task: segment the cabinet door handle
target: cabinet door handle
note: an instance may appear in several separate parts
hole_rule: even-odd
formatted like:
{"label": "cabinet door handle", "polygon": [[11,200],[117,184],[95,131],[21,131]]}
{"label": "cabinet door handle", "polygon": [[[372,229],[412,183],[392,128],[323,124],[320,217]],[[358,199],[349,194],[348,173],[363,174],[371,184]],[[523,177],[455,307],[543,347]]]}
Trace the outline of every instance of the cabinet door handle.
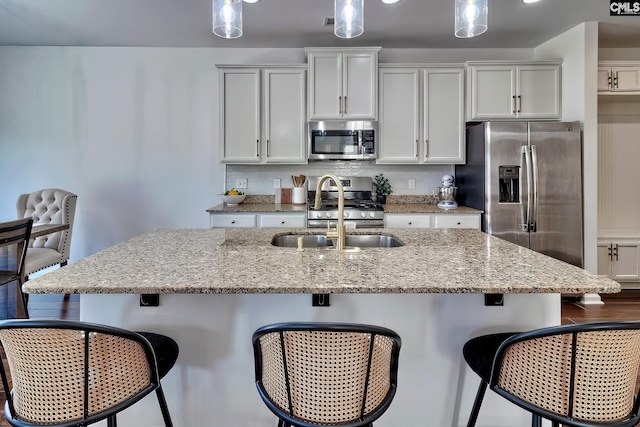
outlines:
{"label": "cabinet door handle", "polygon": [[425,141],[425,158],[428,158],[429,156],[429,141],[427,138]]}
{"label": "cabinet door handle", "polygon": [[611,261],[613,261],[613,247],[612,249],[613,244],[610,244],[608,248],[608,255]]}
{"label": "cabinet door handle", "polygon": [[613,72],[609,72],[608,75],[608,86],[611,90],[612,86],[612,82]]}
{"label": "cabinet door handle", "polygon": [[613,251],[613,255],[615,256],[617,262],[619,259],[618,243],[617,245],[616,243]]}
{"label": "cabinet door handle", "polygon": [[512,111],[514,115],[516,112],[516,96],[514,95],[513,94],[512,99],[513,110]]}
{"label": "cabinet door handle", "polygon": [[518,107],[517,112],[520,113],[521,113],[521,96],[519,95],[517,96],[518,100]]}
{"label": "cabinet door handle", "polygon": [[259,139],[255,142],[257,142],[256,149],[257,147],[256,156],[259,157],[260,155],[260,144]]}
{"label": "cabinet door handle", "polygon": [[347,114],[347,96],[345,95],[343,99],[343,110],[344,114]]}
{"label": "cabinet door handle", "polygon": [[270,140],[268,139],[266,140],[267,148],[267,157],[270,157]]}
{"label": "cabinet door handle", "polygon": [[418,158],[418,151],[419,141],[417,138],[416,141],[414,153],[415,157]]}
{"label": "cabinet door handle", "polygon": [[339,114],[342,114],[342,96],[339,96]]}
{"label": "cabinet door handle", "polygon": [[615,76],[613,80],[614,84],[614,88],[618,89],[618,73],[616,70],[615,75]]}

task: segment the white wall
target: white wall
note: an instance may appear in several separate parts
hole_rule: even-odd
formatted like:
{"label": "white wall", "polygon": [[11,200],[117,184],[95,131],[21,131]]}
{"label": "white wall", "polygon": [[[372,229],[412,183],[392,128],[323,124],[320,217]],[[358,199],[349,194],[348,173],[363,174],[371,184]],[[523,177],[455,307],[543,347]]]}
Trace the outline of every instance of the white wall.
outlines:
{"label": "white wall", "polygon": [[593,272],[597,272],[597,130],[597,63],[598,59],[597,36],[597,23],[590,22],[581,24],[535,48],[535,59],[563,58],[562,77],[562,118],[567,121],[578,120],[583,123],[583,172],[584,194],[584,268]]}
{"label": "white wall", "polygon": [[[304,49],[133,48],[87,47],[6,47],[0,47],[0,222],[15,219],[15,202],[18,195],[44,188],[59,187],[75,192],[79,197],[71,251],[71,262],[155,228],[207,227],[206,209],[219,203],[217,196],[225,186],[225,168],[219,161],[218,120],[218,72],[214,64],[305,63]],[[464,49],[456,50],[382,49],[380,62],[463,62],[467,60],[532,59],[533,49]],[[447,170],[448,166],[425,167],[407,172],[427,189],[433,179]],[[398,176],[398,190],[407,182],[406,172],[380,168]],[[278,173],[288,177],[298,170],[283,166]],[[259,177],[261,168],[253,171]]]}

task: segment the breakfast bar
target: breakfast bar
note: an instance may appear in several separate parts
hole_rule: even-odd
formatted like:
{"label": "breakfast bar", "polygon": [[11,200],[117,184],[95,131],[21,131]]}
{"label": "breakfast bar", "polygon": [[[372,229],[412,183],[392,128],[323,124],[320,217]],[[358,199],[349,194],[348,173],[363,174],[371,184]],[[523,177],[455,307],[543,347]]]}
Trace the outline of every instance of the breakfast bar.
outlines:
{"label": "breakfast bar", "polygon": [[[181,348],[177,365],[162,381],[175,426],[226,425],[276,426],[277,419],[268,411],[255,391],[251,335],[255,329],[269,323],[292,321],[331,321],[369,323],[394,329],[402,338],[397,395],[387,413],[376,422],[376,426],[416,425],[421,426],[465,426],[479,379],[462,362],[462,346],[470,337],[491,332],[524,330],[560,324],[561,293],[619,293],[619,283],[473,229],[349,229],[347,235],[384,236],[395,241],[398,247],[349,247],[341,251],[327,247],[285,247],[272,245],[274,238],[289,235],[309,241],[324,233],[316,229],[185,229],[181,230],[154,230],[25,283],[23,289],[29,293],[81,293],[81,320],[166,334],[174,338]],[[488,392],[477,426],[526,426],[530,421],[527,413]],[[152,398],[126,410],[121,417],[121,425],[163,425]],[[159,306],[141,306],[140,294],[159,294]],[[312,294],[330,294],[330,306],[312,306]],[[484,294],[505,294],[496,305],[485,305]]]}

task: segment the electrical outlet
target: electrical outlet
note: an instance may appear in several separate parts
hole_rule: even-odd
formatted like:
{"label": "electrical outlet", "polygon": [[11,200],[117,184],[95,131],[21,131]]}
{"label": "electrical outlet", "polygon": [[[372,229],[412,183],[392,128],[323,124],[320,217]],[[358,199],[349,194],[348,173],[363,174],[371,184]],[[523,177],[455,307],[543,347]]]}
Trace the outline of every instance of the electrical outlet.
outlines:
{"label": "electrical outlet", "polygon": [[415,179],[409,179],[408,182],[408,189],[412,189],[411,190],[415,189],[415,185],[416,185]]}
{"label": "electrical outlet", "polygon": [[240,178],[236,179],[236,188],[239,189],[246,189],[247,187],[247,179],[245,178]]}
{"label": "electrical outlet", "polygon": [[281,182],[280,178],[275,178],[274,181],[274,188],[277,189],[281,187]]}

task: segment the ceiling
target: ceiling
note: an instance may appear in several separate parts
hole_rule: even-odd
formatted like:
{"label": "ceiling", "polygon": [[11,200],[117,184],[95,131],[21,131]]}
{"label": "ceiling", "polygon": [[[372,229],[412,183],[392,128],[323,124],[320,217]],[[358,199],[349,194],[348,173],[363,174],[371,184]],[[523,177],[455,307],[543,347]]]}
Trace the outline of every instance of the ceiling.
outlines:
{"label": "ceiling", "polygon": [[542,0],[538,3],[525,5],[519,0],[489,0],[489,29],[485,34],[471,39],[457,39],[453,34],[454,0],[403,0],[393,5],[382,4],[380,0],[365,0],[365,34],[355,39],[345,41],[334,36],[332,27],[323,26],[324,18],[333,16],[333,0],[267,0],[243,6],[244,34],[240,39],[228,40],[217,37],[211,32],[211,0],[0,0],[0,45],[192,47],[227,47],[238,48],[259,47],[380,46],[388,48],[531,48],[585,21],[600,21],[599,47],[640,47],[640,16],[610,17],[608,0]]}

